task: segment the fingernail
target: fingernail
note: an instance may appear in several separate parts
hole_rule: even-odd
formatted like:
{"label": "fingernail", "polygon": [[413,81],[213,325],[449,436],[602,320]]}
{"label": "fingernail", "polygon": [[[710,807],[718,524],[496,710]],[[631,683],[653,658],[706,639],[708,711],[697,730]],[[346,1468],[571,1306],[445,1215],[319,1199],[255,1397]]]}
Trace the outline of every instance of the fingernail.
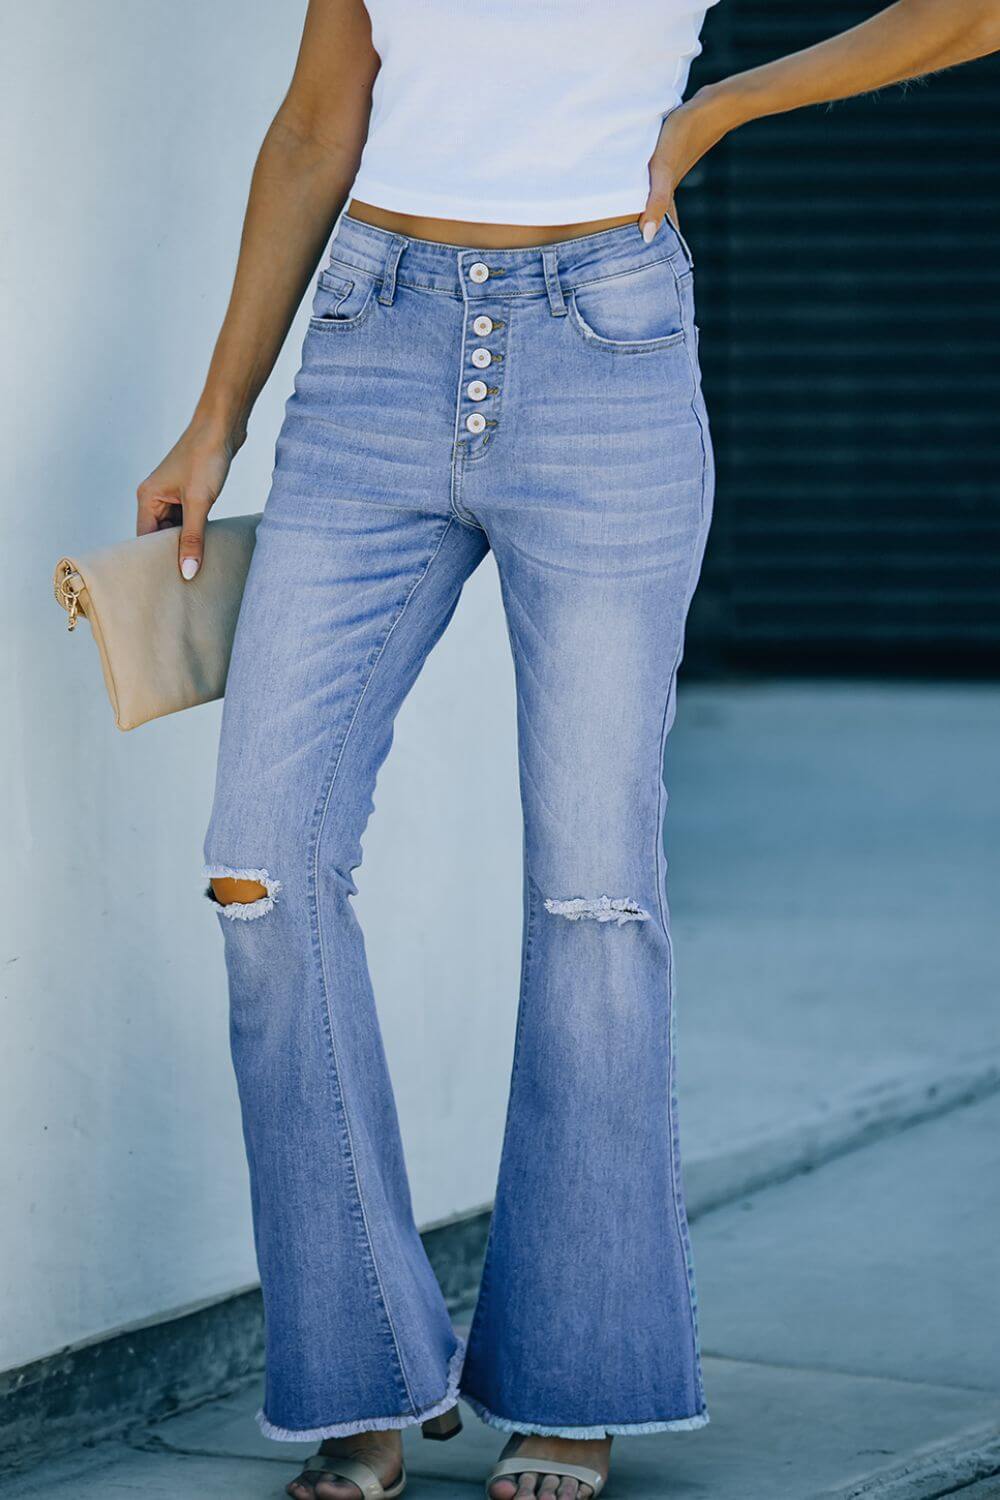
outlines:
{"label": "fingernail", "polygon": [[657,226],[655,222],[651,221],[645,221],[642,227],[642,238],[646,244],[651,243],[657,232]]}
{"label": "fingernail", "polygon": [[197,558],[193,557],[185,557],[180,564],[180,569],[184,579],[190,581],[195,576],[199,569],[199,562]]}

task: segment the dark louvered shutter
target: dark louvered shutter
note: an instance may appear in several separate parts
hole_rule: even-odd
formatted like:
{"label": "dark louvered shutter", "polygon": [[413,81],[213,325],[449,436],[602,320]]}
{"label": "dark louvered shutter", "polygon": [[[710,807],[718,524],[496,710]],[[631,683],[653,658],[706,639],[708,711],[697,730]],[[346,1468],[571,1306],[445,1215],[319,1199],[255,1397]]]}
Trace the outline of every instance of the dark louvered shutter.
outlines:
{"label": "dark louvered shutter", "polygon": [[[690,629],[689,660],[696,668],[825,669],[961,673],[996,669],[1000,661],[1000,483],[998,412],[1000,361],[1000,60],[989,59],[876,95],[757,122],[737,132],[708,158],[679,196],[679,211],[695,253],[702,364],[718,459],[718,494],[714,532]],[[724,0],[708,17],[693,85],[812,43],[873,15],[879,6],[842,0],[821,6],[788,0]]]}

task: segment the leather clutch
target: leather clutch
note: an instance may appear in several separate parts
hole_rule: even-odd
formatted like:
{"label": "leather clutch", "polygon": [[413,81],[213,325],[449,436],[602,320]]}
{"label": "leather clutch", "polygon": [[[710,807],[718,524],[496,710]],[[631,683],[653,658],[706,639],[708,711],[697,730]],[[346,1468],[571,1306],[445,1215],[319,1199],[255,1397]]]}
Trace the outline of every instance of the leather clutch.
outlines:
{"label": "leather clutch", "polygon": [[193,581],[184,582],[177,566],[178,530],[174,528],[127,540],[76,558],[64,556],[57,565],[54,582],[56,599],[68,613],[71,632],[81,614],[88,620],[99,651],[104,678],[119,729],[128,730],[156,718],[221,697],[260,515],[254,514],[208,521],[204,563]]}

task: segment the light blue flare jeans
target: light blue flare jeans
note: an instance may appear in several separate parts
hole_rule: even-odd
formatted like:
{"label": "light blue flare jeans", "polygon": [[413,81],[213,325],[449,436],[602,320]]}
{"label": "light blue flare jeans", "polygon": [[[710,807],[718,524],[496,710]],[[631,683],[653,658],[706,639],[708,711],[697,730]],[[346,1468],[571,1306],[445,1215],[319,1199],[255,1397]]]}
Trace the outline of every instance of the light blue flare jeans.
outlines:
{"label": "light blue flare jeans", "polygon": [[[705,1422],[689,1243],[680,1178],[673,1052],[672,958],[665,893],[662,766],[685,624],[709,525],[714,474],[698,370],[690,253],[668,221],[648,247],[634,224],[536,249],[482,251],[402,238],[343,217],[322,270],[242,607],[227,689],[215,801],[206,841],[206,875],[256,879],[267,894],[249,905],[219,906],[230,983],[232,1048],[242,1107],[266,1325],[265,1434],[305,1440],[409,1425],[447,1410],[459,1393],[485,1421],[500,1429],[584,1438],[695,1427]],[[456,1336],[413,1220],[400,1136],[363,946],[351,899],[377,772],[390,747],[394,717],[471,574],[491,548],[498,568],[516,672],[524,846],[523,966],[508,1114],[483,1280],[466,1350]]]}

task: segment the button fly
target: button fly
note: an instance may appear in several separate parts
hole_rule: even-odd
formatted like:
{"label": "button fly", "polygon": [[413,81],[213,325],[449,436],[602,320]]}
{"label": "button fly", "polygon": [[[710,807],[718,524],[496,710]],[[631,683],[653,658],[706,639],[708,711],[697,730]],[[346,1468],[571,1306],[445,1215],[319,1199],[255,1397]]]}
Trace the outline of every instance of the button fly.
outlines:
{"label": "button fly", "polygon": [[469,268],[468,274],[470,279],[475,283],[480,284],[485,282],[489,278],[490,272],[488,266],[481,262],[475,262]]}
{"label": "button fly", "polygon": [[[501,420],[502,388],[508,335],[503,302],[493,300],[492,292],[500,287],[506,272],[503,266],[491,267],[481,260],[472,260],[462,261],[458,269],[466,308],[465,330],[459,358],[462,374],[458,386],[458,407],[455,458],[464,466],[465,462],[473,463],[484,455]],[[490,284],[481,293],[472,291],[472,282]],[[494,377],[491,381],[486,374],[487,369]],[[473,409],[482,403],[482,410]]]}

